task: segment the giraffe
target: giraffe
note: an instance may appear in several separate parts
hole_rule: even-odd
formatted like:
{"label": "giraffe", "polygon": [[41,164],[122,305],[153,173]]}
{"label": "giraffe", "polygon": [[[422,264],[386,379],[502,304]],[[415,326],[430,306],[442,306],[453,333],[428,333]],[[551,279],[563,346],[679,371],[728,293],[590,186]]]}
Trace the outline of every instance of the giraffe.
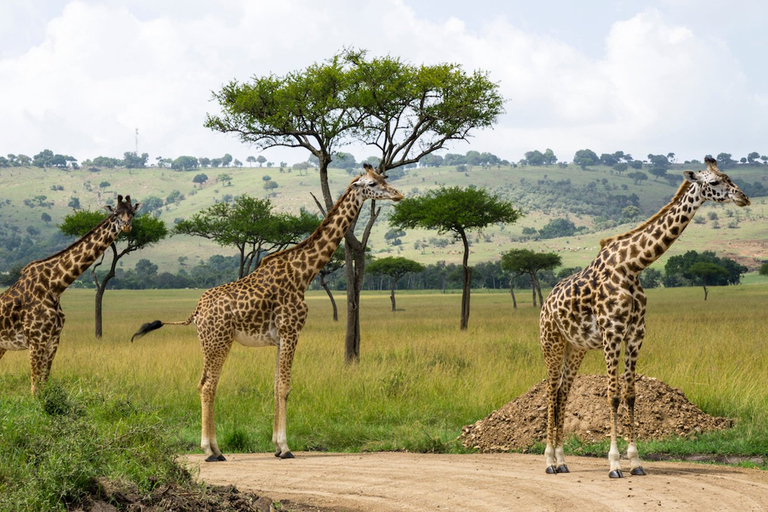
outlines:
{"label": "giraffe", "polygon": [[202,295],[190,317],[184,321],[163,323],[159,320],[142,325],[132,340],[165,325],[188,325],[194,321],[203,353],[203,368],[198,387],[200,393],[202,413],[201,447],[210,462],[226,460],[217,444],[214,422],[214,397],[223,366],[234,340],[248,347],[277,346],[274,386],[274,405],[273,442],[276,449],[275,456],[284,459],[293,457],[287,443],[286,428],[286,404],[290,389],[291,369],[299,335],[307,317],[308,308],[304,298],[305,290],[325,264],[329,261],[347,230],[355,219],[366,199],[399,201],[403,196],[369,166],[365,164],[366,173],[354,179],[340,199],[336,202],[320,225],[308,238],[291,248],[265,257],[254,272],[238,280],[208,290]]}
{"label": "giraffe", "polygon": [[29,350],[31,370],[31,392],[36,394],[47,379],[58,347],[65,318],[59,299],[64,292],[95,260],[99,258],[121,232],[130,232],[133,218],[142,203],[131,204],[130,196],[117,195],[117,205],[104,207],[111,213],[106,219],[70,246],[47,258],[31,262],[22,269],[19,279],[0,296],[0,358],[9,350]]}
{"label": "giraffe", "polygon": [[629,425],[627,454],[631,475],[645,475],[637,449],[634,434],[635,367],[645,334],[646,297],[639,281],[641,271],[661,256],[682,233],[698,209],[705,201],[732,202],[741,207],[751,204],[749,198],[718,168],[715,160],[707,156],[705,171],[683,171],[685,179],[671,201],[645,222],[627,233],[603,240],[598,255],[585,269],[558,282],[546,299],[540,313],[540,341],[547,369],[548,393],[547,421],[546,470],[547,474],[568,473],[563,450],[563,427],[567,397],[575,376],[587,350],[602,348],[609,378],[608,397],[610,410],[611,442],[608,456],[610,464],[609,478],[623,478],[617,444],[617,413],[620,402],[618,368],[621,349],[624,343],[624,401],[628,409]]}

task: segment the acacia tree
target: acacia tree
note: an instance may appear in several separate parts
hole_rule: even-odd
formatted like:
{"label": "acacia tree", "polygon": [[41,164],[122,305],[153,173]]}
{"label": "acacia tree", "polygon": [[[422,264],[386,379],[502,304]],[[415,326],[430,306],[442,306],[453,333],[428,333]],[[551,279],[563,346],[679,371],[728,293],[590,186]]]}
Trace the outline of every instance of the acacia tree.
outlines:
{"label": "acacia tree", "polygon": [[[102,338],[102,310],[103,296],[110,280],[114,277],[117,264],[120,259],[128,254],[153,245],[166,237],[168,232],[164,222],[152,215],[144,215],[133,217],[131,232],[121,232],[110,246],[112,253],[112,261],[105,275],[99,276],[95,270],[104,262],[106,251],[97,263],[92,264],[91,273],[96,286],[95,305],[95,338]],[[60,229],[64,234],[73,236],[82,237],[106,218],[104,213],[96,211],[81,210],[65,217]]]}
{"label": "acacia tree", "polygon": [[541,290],[541,284],[537,275],[540,270],[550,270],[555,268],[561,264],[561,257],[555,253],[536,253],[528,249],[513,249],[502,254],[501,263],[502,269],[513,274],[510,280],[510,290],[512,294],[514,307],[516,308],[516,301],[514,301],[513,283],[514,277],[525,274],[529,276],[532,289],[532,298],[533,306],[537,307],[537,293],[540,307],[543,303],[543,298]]}
{"label": "acacia tree", "polygon": [[717,276],[725,276],[729,273],[725,268],[712,262],[698,261],[688,268],[686,275],[700,282],[704,291],[704,299],[706,302],[708,295],[708,286]]}
{"label": "acacia tree", "polygon": [[391,292],[390,297],[393,312],[396,312],[396,305],[395,292],[398,281],[408,273],[416,273],[421,272],[425,269],[424,265],[404,257],[387,257],[378,259],[369,264],[368,270],[371,274],[380,275],[386,275],[390,277]]}
{"label": "acacia tree", "polygon": [[[443,147],[449,140],[465,140],[473,129],[492,126],[502,111],[503,100],[496,85],[482,71],[468,75],[457,65],[414,66],[390,57],[367,59],[365,51],[345,49],[325,62],[279,77],[273,75],[255,78],[249,83],[231,82],[214,95],[222,110],[221,116],[207,115],[205,125],[213,130],[235,134],[244,142],[262,149],[279,146],[306,148],[317,160],[321,187],[326,210],[330,210],[334,201],[328,182],[328,165],[341,146],[357,141],[379,148],[381,155],[378,171],[385,176],[389,169],[418,162],[423,157]],[[364,277],[365,249],[372,227],[381,211],[372,200],[367,222],[360,232],[356,234],[357,222],[353,222],[345,237],[347,284],[347,326],[345,340],[345,357],[347,362],[359,361],[360,348],[359,299]]]}
{"label": "acacia tree", "polygon": [[422,228],[427,229],[437,229],[439,234],[450,232],[463,243],[464,251],[462,265],[462,291],[461,330],[467,329],[470,310],[471,269],[468,264],[469,252],[469,242],[467,236],[467,231],[484,228],[492,224],[505,223],[514,223],[522,214],[509,203],[502,200],[483,189],[452,187],[432,190],[419,197],[405,199],[396,204],[390,219],[390,225],[404,229]]}
{"label": "acacia tree", "polygon": [[222,246],[236,246],[239,252],[239,278],[249,274],[266,254],[281,250],[292,244],[297,243],[310,234],[320,225],[320,219],[302,210],[298,216],[273,213],[273,205],[269,199],[256,199],[244,194],[237,197],[233,203],[219,203],[201,211],[190,218],[179,222],[174,229],[174,233],[198,236],[212,240]]}

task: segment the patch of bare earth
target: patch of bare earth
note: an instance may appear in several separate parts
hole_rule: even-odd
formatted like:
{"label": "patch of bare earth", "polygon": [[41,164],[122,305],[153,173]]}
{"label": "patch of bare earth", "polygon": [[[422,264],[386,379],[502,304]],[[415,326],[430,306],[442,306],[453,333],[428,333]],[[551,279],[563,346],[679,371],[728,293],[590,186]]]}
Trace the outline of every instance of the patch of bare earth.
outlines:
{"label": "patch of bare earth", "polygon": [[[680,389],[674,388],[657,379],[639,375],[636,382],[635,427],[636,437],[641,440],[691,436],[703,432],[733,427],[733,420],[709,415],[690,402]],[[535,443],[546,440],[547,393],[546,382],[542,381],[527,392],[508,403],[485,418],[463,428],[460,438],[464,446],[476,449],[484,453],[528,450]],[[583,442],[596,442],[610,437],[609,408],[607,397],[608,377],[604,375],[577,375],[568,398],[564,428],[565,437],[575,436]],[[620,406],[621,432],[627,432],[629,427],[626,407]]]}

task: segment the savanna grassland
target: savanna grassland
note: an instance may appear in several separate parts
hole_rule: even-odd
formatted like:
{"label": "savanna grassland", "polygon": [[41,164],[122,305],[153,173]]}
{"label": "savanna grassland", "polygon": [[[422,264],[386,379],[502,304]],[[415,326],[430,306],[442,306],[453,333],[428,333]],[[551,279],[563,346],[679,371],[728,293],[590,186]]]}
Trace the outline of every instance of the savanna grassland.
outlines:
{"label": "savanna grassland", "polygon": [[[343,363],[344,322],[332,322],[330,303],[323,293],[309,293],[310,316],[302,334],[295,361],[288,411],[288,440],[292,450],[364,451],[397,450],[450,452],[464,450],[456,440],[463,426],[482,418],[543,379],[545,372],[538,344],[538,310],[525,301],[514,311],[508,293],[474,293],[468,331],[459,331],[460,295],[435,293],[398,293],[398,312],[391,313],[387,293],[364,293],[361,310],[362,336],[360,364],[347,366]],[[737,419],[735,429],[706,435],[697,440],[653,442],[653,451],[680,454],[695,452],[751,455],[768,453],[768,390],[763,377],[768,374],[765,316],[768,306],[768,283],[713,288],[706,303],[700,288],[649,290],[648,331],[637,370],[683,390],[690,400],[710,414]],[[68,290],[62,299],[67,321],[53,368],[53,381],[72,394],[97,390],[118,399],[148,407],[181,441],[180,450],[199,451],[200,408],[197,387],[202,361],[194,327],[168,326],[130,344],[130,336],[144,322],[158,318],[167,321],[187,319],[202,291],[107,291],[104,302],[104,339],[93,339],[93,290]],[[249,349],[234,343],[216,395],[217,436],[223,451],[271,451],[274,348]],[[0,389],[5,403],[29,395],[28,352],[8,352],[0,362]],[[605,373],[602,354],[593,351],[584,361],[581,373]]]}

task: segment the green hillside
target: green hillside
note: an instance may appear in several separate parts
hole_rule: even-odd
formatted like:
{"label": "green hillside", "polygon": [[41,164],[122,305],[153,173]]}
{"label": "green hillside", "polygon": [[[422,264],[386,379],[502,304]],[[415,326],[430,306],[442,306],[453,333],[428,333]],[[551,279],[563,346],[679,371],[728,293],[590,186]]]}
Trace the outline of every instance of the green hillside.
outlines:
{"label": "green hillside", "polygon": [[[481,233],[472,233],[472,263],[497,259],[506,250],[522,247],[561,253],[565,266],[583,266],[594,257],[601,238],[626,231],[654,213],[671,198],[682,180],[648,179],[638,184],[625,173],[621,176],[602,165],[583,170],[576,165],[565,166],[478,168],[459,173],[454,167],[408,169],[392,183],[407,196],[441,186],[484,187],[506,199],[525,212],[525,216],[514,225],[492,227]],[[0,169],[0,231],[7,239],[11,233],[37,244],[57,233],[58,227],[76,199],[81,208],[98,209],[121,193],[143,202],[153,197],[160,200],[159,216],[169,226],[215,203],[243,193],[260,198],[267,197],[263,178],[268,175],[278,186],[270,197],[278,210],[296,213],[302,206],[313,213],[317,211],[312,195],[320,196],[318,174],[312,169],[303,173],[266,167],[208,168],[187,172],[174,171],[166,168],[81,170],[42,169],[32,167]],[[768,257],[768,197],[753,197],[752,206],[741,209],[731,205],[705,205],[679,241],[664,258],[690,250],[715,250],[719,255],[737,259],[752,270]],[[447,235],[417,230],[406,233],[397,246],[386,240],[388,204],[380,204],[383,213],[370,239],[373,255],[402,255],[426,264],[438,262],[459,263],[461,248]],[[159,265],[161,271],[177,272],[180,257],[187,256],[186,266],[194,265],[214,254],[234,255],[235,251],[199,238],[175,236],[128,259],[125,263],[129,268],[140,258],[147,258]],[[553,218],[567,218],[583,230],[576,236],[542,240],[523,235],[523,228],[540,229]],[[744,165],[727,171],[732,178],[768,186],[768,167]],[[339,195],[352,178],[345,170],[330,169],[331,189]],[[636,203],[641,213],[631,221],[620,214],[628,201]],[[680,177],[682,169],[697,169],[703,166],[674,165],[669,174]],[[193,184],[193,178],[202,172],[210,178],[203,185]],[[232,178],[230,182],[220,180],[225,174]],[[49,222],[43,221],[44,213],[51,217]]]}

